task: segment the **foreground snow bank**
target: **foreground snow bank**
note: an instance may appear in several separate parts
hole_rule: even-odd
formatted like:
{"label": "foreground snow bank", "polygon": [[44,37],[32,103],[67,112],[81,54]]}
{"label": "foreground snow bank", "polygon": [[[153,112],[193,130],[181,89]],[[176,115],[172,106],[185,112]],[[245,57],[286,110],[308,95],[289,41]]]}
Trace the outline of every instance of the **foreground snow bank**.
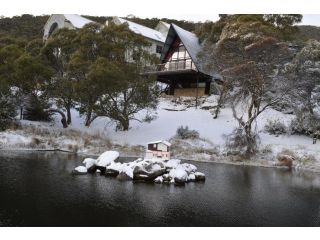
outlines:
{"label": "foreground snow bank", "polygon": [[82,174],[93,173],[100,171],[101,175],[117,177],[120,180],[128,180],[151,181],[159,184],[166,182],[168,183],[183,184],[187,182],[198,181],[205,181],[205,176],[203,173],[197,172],[197,167],[188,163],[181,163],[181,160],[177,159],[166,160],[148,159],[137,159],[131,162],[126,163],[116,162],[119,156],[119,153],[115,151],[107,151],[100,155],[98,159],[86,158],[83,162],[84,166],[80,166],[74,169],[74,173]]}

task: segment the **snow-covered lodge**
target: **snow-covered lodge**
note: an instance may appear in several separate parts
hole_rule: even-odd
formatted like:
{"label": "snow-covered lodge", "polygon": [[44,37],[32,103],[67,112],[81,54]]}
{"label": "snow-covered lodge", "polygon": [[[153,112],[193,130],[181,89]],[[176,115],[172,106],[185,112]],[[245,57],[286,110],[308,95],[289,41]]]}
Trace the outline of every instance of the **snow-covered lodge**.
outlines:
{"label": "snow-covered lodge", "polygon": [[[202,63],[199,58],[199,54],[202,50],[202,46],[197,36],[193,33],[185,30],[174,24],[170,25],[162,21],[159,22],[155,29],[149,28],[120,17],[113,17],[111,21],[115,24],[128,24],[129,29],[135,33],[143,36],[152,44],[148,49],[150,53],[155,54],[160,58],[161,64],[154,66],[147,66],[144,74],[155,74],[158,81],[168,85],[167,94],[178,96],[189,96],[196,97],[210,94],[210,89],[213,78],[212,74],[206,71]],[[54,31],[61,28],[78,29],[93,21],[76,14],[52,14],[44,27],[44,34],[43,39],[47,40]],[[105,27],[109,22],[107,21]]]}
{"label": "snow-covered lodge", "polygon": [[166,160],[170,159],[170,148],[171,144],[169,142],[160,140],[160,141],[149,142],[147,145],[146,155],[145,158],[148,159],[157,159]]}
{"label": "snow-covered lodge", "polygon": [[[135,33],[144,36],[151,44],[150,49],[149,47],[149,52],[155,54],[160,58],[163,48],[169,29],[170,25],[160,21],[156,27],[156,29],[149,28],[144,26],[125,19],[118,17],[113,17],[112,22],[119,25],[122,24],[128,24],[129,29]],[[107,21],[106,26],[108,23]]]}
{"label": "snow-covered lodge", "polygon": [[86,25],[86,24],[93,23],[93,21],[76,14],[52,14],[47,21],[44,27],[44,31],[43,38],[45,41],[50,37],[52,33],[58,29],[64,28],[73,29],[79,29]]}
{"label": "snow-covered lodge", "polygon": [[210,72],[206,71],[202,63],[199,58],[199,54],[202,50],[202,46],[198,38],[195,34],[181,28],[174,24],[171,24],[169,30],[160,59],[162,63],[151,69],[146,74],[153,74],[157,75],[157,81],[168,84],[169,88],[166,94],[178,96],[191,96],[196,97],[210,94],[210,88],[213,77]]}
{"label": "snow-covered lodge", "polygon": [[[133,22],[119,17],[113,17],[112,22],[117,25],[124,24],[128,24],[129,29],[135,33],[143,36],[152,44],[148,49],[150,53],[155,54],[160,58],[164,44],[169,28],[169,24],[164,22],[160,21],[156,28],[156,29],[149,28]],[[44,26],[44,32],[43,39],[46,41],[51,35],[55,30],[63,28],[74,29],[79,29],[86,25],[86,24],[93,23],[93,21],[76,14],[52,14]],[[107,26],[109,22],[107,20],[106,25]]]}

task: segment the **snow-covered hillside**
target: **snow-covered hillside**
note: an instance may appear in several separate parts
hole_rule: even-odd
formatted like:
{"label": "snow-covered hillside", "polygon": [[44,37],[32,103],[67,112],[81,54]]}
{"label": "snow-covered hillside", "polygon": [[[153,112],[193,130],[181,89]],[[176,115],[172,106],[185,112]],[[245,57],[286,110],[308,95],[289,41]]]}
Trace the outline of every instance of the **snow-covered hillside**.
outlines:
{"label": "snow-covered hillside", "polygon": [[[198,108],[195,108],[193,99],[186,98],[179,101],[172,97],[162,98],[157,110],[157,118],[150,123],[142,123],[135,121],[131,122],[131,128],[128,132],[115,131],[115,125],[107,118],[99,118],[95,120],[89,128],[85,127],[82,119],[76,110],[72,111],[73,117],[71,126],[67,129],[62,129],[58,115],[55,122],[51,124],[35,123],[23,121],[23,124],[27,130],[23,129],[15,130],[10,130],[0,133],[0,148],[33,148],[35,144],[34,141],[35,136],[40,139],[42,149],[49,148],[56,148],[86,153],[92,153],[97,154],[107,150],[115,149],[119,150],[121,154],[128,155],[142,155],[147,142],[160,139],[174,141],[173,152],[180,158],[203,160],[225,161],[226,152],[224,150],[225,135],[231,133],[234,128],[237,127],[237,122],[233,119],[231,109],[227,107],[223,108],[218,118],[214,120],[210,110],[204,110],[216,105],[216,96],[212,96],[206,99],[201,99]],[[307,157],[309,168],[319,165],[320,171],[320,142],[313,144],[311,137],[299,136],[281,135],[277,137],[264,132],[263,129],[268,120],[279,120],[287,125],[291,122],[293,115],[284,114],[273,109],[269,109],[258,117],[258,129],[261,141],[261,165],[266,165],[271,164],[277,154],[283,152],[292,154],[302,161],[306,155]],[[178,141],[171,138],[175,136],[176,131],[179,126],[187,126],[193,130],[197,130],[200,134],[200,140],[191,140]],[[47,133],[48,137],[42,137],[46,136],[43,132]],[[54,143],[49,144],[50,140]]]}

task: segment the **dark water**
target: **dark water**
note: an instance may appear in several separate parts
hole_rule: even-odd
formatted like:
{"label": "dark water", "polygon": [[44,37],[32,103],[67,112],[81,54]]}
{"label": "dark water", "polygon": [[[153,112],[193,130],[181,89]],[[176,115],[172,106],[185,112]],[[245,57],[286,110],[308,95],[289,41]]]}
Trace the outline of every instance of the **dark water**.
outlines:
{"label": "dark water", "polygon": [[10,153],[0,152],[0,226],[320,226],[320,175],[308,173],[292,173],[284,170],[253,167],[246,167],[208,163],[195,163],[200,171],[206,174],[208,180],[204,183],[190,183],[183,187],[142,183],[120,182],[115,179],[96,175],[72,176],[70,173],[74,167],[80,164],[82,158],[67,154],[45,153]]}

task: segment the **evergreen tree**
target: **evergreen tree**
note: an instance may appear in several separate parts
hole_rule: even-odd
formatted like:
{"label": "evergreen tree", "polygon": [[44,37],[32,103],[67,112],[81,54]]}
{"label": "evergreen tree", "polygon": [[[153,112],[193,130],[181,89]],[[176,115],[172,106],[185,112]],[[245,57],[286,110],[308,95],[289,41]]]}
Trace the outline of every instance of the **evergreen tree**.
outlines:
{"label": "evergreen tree", "polygon": [[0,86],[0,131],[2,131],[4,130],[13,122],[16,115],[16,107],[15,107],[13,99],[8,88],[6,89],[4,88],[6,88],[2,83]]}
{"label": "evergreen tree", "polygon": [[56,106],[60,109],[67,111],[67,122],[69,126],[72,122],[71,115],[71,110],[75,105],[75,101],[76,95],[75,90],[77,82],[70,71],[69,65],[70,59],[74,53],[77,48],[75,41],[77,34],[76,30],[65,29],[60,29],[53,34],[42,49],[41,53],[44,55],[54,70],[54,74],[51,80],[50,96],[56,100]]}
{"label": "evergreen tree", "polygon": [[134,33],[125,25],[118,26],[110,23],[109,26],[103,29],[96,25],[89,25],[80,30],[78,39],[79,43],[79,48],[71,60],[71,65],[74,73],[79,83],[78,87],[79,101],[81,103],[80,112],[86,114],[86,126],[89,126],[92,121],[98,116],[106,116],[117,122],[118,129],[124,130],[128,130],[130,120],[140,120],[151,119],[149,115],[144,119],[137,119],[134,115],[139,111],[143,109],[154,109],[157,103],[157,89],[154,79],[150,79],[141,76],[142,69],[147,64],[155,63],[155,56],[149,54],[147,50],[150,44],[141,36]]}

